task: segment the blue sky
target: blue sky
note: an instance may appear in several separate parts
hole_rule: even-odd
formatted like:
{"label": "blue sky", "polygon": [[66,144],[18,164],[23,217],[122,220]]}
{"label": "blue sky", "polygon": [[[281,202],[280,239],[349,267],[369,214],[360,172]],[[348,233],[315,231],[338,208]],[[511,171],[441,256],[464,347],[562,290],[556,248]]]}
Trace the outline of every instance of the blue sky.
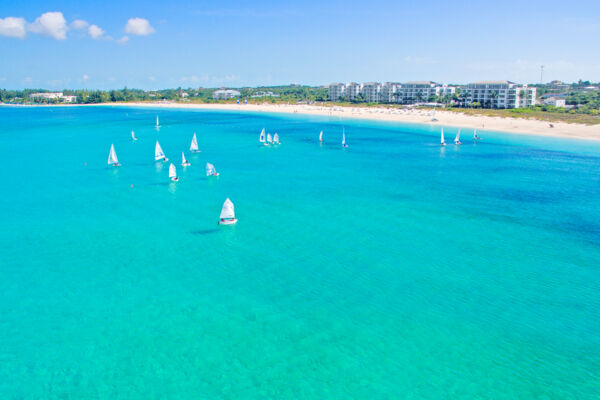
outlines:
{"label": "blue sky", "polygon": [[545,65],[544,81],[555,79],[570,81],[581,79],[600,81],[600,0],[569,1],[438,1],[253,1],[98,1],[0,1],[0,88],[40,87],[51,89],[74,88],[117,88],[125,86],[148,89],[174,87],[204,87],[289,84],[294,83],[317,85],[338,81],[390,81],[431,80],[450,83],[464,83],[475,80],[509,79],[519,82],[539,82],[541,64]]}

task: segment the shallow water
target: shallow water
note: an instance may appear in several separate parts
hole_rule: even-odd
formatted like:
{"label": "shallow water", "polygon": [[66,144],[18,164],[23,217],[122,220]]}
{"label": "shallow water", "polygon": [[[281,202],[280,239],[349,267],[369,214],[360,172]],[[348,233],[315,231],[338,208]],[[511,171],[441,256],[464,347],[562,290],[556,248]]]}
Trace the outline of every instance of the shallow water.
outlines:
{"label": "shallow water", "polygon": [[[4,184],[0,201],[0,397],[8,399],[98,398],[261,399],[441,399],[592,399],[600,395],[600,143],[480,131],[483,141],[474,144],[463,129],[463,145],[439,148],[438,127],[295,115],[110,107],[43,108],[0,108],[0,175]],[[167,156],[178,165],[179,183],[168,181],[168,165],[153,162],[154,143],[158,137]],[[235,203],[238,225],[225,227],[216,225],[221,206],[227,196]],[[258,145],[258,134],[262,128],[278,133],[283,144],[273,149]],[[110,168],[105,164],[113,142],[122,167]],[[187,149],[195,131],[202,153],[192,156]],[[221,177],[206,178],[205,162],[214,163]],[[193,165],[184,169],[180,165],[182,149]],[[350,148],[340,148],[342,126]],[[451,140],[457,129],[446,127],[446,137]],[[158,113],[162,127],[158,131],[152,126]],[[319,130],[324,129],[325,145],[318,144]],[[140,140],[129,140],[132,128]]]}

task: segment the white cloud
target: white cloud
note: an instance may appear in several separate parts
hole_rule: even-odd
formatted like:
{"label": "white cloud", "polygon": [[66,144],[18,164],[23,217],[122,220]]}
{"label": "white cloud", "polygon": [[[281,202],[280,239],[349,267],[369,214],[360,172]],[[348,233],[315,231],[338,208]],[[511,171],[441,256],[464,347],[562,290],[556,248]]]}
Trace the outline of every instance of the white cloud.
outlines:
{"label": "white cloud", "polygon": [[129,34],[135,35],[144,36],[154,33],[155,29],[151,26],[148,20],[143,18],[130,18],[127,23],[125,28],[125,32]]}
{"label": "white cloud", "polygon": [[96,25],[90,25],[88,29],[88,33],[93,39],[97,39],[101,37],[105,32],[105,31],[98,26]]}
{"label": "white cloud", "polygon": [[32,32],[45,35],[50,36],[58,40],[62,40],[66,39],[66,33],[68,29],[65,18],[61,12],[46,12],[39,17],[31,24],[29,24],[28,29]]}
{"label": "white cloud", "polygon": [[86,74],[84,74],[82,78],[83,81],[87,81],[89,78],[90,77]]}
{"label": "white cloud", "polygon": [[129,41],[129,37],[128,36],[124,36],[117,40],[117,43],[125,45],[123,44],[125,44]]}
{"label": "white cloud", "polygon": [[3,19],[0,17],[0,36],[12,37],[17,38],[24,39],[26,36],[26,22],[24,18],[12,17],[7,17]]}
{"label": "white cloud", "polygon": [[72,29],[77,30],[81,30],[86,29],[89,25],[89,23],[88,22],[84,20],[78,19],[79,20],[74,20],[70,25]]}

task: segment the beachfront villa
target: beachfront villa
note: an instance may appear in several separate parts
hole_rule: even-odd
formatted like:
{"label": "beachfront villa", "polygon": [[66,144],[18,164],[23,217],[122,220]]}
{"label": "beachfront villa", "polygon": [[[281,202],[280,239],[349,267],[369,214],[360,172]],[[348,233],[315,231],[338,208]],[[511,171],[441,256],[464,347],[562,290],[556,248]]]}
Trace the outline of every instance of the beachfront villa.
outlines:
{"label": "beachfront villa", "polygon": [[220,89],[213,92],[213,99],[229,99],[237,97],[238,97],[242,94],[237,90],[229,89]]}
{"label": "beachfront villa", "polygon": [[28,96],[32,99],[39,100],[53,100],[60,101],[66,103],[75,103],[77,99],[77,96],[67,96],[63,95],[63,92],[41,92],[37,93],[33,93]]}
{"label": "beachfront villa", "polygon": [[465,105],[470,105],[474,103],[478,103],[485,108],[513,108],[528,107],[536,104],[536,88],[526,85],[521,85],[508,81],[482,81],[478,82],[469,83],[465,89]]}

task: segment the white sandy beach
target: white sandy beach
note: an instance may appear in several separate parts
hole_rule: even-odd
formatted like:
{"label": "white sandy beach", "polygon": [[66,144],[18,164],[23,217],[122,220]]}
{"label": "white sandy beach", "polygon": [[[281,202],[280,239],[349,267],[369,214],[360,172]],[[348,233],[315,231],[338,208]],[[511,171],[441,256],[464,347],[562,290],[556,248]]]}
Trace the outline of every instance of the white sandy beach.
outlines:
{"label": "white sandy beach", "polygon": [[[253,112],[293,113],[386,121],[429,124],[443,126],[448,126],[495,131],[577,139],[600,140],[600,125],[588,125],[559,122],[553,122],[551,128],[549,122],[532,119],[465,115],[460,113],[440,110],[435,110],[435,117],[436,121],[432,121],[432,114],[431,110],[403,109],[380,107],[326,107],[318,105],[261,104],[194,104],[163,102],[136,102],[132,103],[111,103],[90,105],[86,106],[134,106],[218,110]],[[76,105],[63,105],[67,106],[78,106]]]}
{"label": "white sandy beach", "polygon": [[431,111],[425,110],[396,109],[380,107],[326,107],[314,105],[263,104],[259,105],[249,104],[195,104],[154,102],[156,103],[109,103],[112,105],[178,108],[225,110],[255,112],[293,113],[388,121],[415,123],[423,123],[444,126],[449,126],[514,133],[518,133],[591,140],[600,140],[600,125],[592,126],[568,123],[554,122],[551,129],[549,122],[531,119],[490,117],[486,116],[474,116],[440,110],[435,110],[435,117],[438,121],[432,121]]}

